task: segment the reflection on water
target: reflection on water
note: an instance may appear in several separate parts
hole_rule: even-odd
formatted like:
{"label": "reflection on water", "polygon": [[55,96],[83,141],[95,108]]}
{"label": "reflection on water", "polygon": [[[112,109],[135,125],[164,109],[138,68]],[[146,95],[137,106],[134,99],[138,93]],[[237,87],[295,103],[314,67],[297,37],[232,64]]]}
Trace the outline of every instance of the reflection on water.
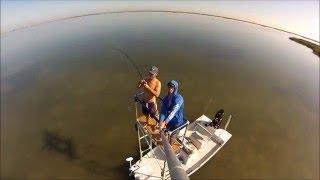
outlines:
{"label": "reflection on water", "polygon": [[[217,110],[222,108],[234,116],[229,128],[233,136],[232,140],[211,160],[191,177],[196,178],[305,178],[318,179],[319,157],[319,60],[309,49],[289,40],[287,34],[233,21],[194,15],[161,13],[124,13],[118,14],[92,16],[57,22],[10,33],[1,38],[1,169],[3,177],[22,178],[48,178],[52,177],[83,178],[96,177],[125,178],[127,165],[123,160],[130,155],[137,155],[137,141],[134,126],[134,110],[132,98],[138,78],[136,72],[126,60],[111,48],[120,48],[127,52],[136,62],[142,70],[152,64],[160,67],[160,79],[164,83],[173,78],[181,83],[181,90],[186,102],[186,117],[191,120],[200,116],[204,111],[212,118]],[[49,132],[52,151],[42,150],[44,136],[43,132]],[[76,154],[73,161],[68,160],[69,152]],[[163,88],[162,95],[167,91]]]}

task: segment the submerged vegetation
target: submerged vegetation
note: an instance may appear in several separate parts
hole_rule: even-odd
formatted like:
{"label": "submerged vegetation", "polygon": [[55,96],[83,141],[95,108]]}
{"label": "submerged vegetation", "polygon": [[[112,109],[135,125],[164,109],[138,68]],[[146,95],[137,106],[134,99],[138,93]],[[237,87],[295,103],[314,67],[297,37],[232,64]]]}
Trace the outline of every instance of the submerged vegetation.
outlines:
{"label": "submerged vegetation", "polygon": [[309,48],[313,50],[313,53],[320,57],[320,46],[311,42],[307,41],[303,39],[292,37],[289,38],[289,39],[303,45],[308,47]]}
{"label": "submerged vegetation", "polygon": [[43,144],[42,149],[44,150],[46,149],[55,151],[66,156],[71,160],[75,159],[76,157],[75,148],[73,140],[71,138],[67,138],[63,137],[58,134],[54,132],[51,132],[47,130],[45,130],[43,134]]}

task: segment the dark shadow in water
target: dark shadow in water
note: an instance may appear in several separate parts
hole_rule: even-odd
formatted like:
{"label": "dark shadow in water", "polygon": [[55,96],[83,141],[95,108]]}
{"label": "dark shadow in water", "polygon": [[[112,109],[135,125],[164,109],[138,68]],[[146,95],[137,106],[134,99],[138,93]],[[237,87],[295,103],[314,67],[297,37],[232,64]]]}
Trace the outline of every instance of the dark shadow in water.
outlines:
{"label": "dark shadow in water", "polygon": [[71,138],[66,137],[62,137],[62,136],[55,132],[51,132],[47,130],[46,129],[43,133],[43,143],[42,150],[45,150],[54,151],[64,155],[67,157],[71,160],[77,159],[76,158],[76,152],[74,142]]}
{"label": "dark shadow in water", "polygon": [[[56,132],[53,132],[46,129],[43,132],[43,143],[42,150],[54,151],[64,156],[68,157],[68,159],[77,164],[85,169],[91,174],[100,177],[108,177],[110,174],[110,172],[117,172],[117,174],[121,176],[121,179],[135,179],[129,176],[129,163],[124,161],[121,165],[110,169],[100,160],[95,158],[90,158],[90,153],[95,153],[101,154],[98,152],[93,152],[98,149],[104,149],[102,148],[96,147],[92,145],[86,146],[87,152],[81,155],[76,153],[76,148],[75,143],[73,139],[69,137],[65,137]],[[140,159],[137,154],[133,159]]]}
{"label": "dark shadow in water", "polygon": [[[16,89],[14,90],[21,89],[22,89],[26,87],[30,87],[35,86],[39,78],[40,70],[41,72],[41,67],[36,64],[35,66],[34,64],[34,68],[27,68],[9,77],[3,76],[5,77],[1,77],[1,87],[2,85],[12,87],[9,89]],[[5,92],[7,92],[6,90]]]}

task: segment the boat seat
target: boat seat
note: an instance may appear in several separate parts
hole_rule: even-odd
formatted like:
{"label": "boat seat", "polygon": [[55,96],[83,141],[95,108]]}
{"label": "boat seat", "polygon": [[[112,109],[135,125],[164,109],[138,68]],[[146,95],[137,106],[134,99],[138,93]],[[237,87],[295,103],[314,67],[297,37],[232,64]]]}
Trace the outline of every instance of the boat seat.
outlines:
{"label": "boat seat", "polygon": [[188,148],[190,147],[183,146],[182,149],[187,155],[191,155],[193,153],[192,149]]}
{"label": "boat seat", "polygon": [[187,141],[191,142],[197,149],[200,149],[202,144],[198,139],[191,135],[192,136],[186,137]]}

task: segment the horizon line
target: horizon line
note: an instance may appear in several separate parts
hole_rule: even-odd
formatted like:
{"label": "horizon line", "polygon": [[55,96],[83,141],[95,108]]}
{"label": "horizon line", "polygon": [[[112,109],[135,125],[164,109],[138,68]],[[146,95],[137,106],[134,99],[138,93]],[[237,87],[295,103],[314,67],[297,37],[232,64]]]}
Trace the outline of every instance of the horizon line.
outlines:
{"label": "horizon line", "polygon": [[49,20],[44,22],[36,23],[16,28],[10,30],[5,32],[1,32],[1,37],[13,32],[42,25],[45,24],[61,21],[72,19],[89,16],[100,15],[106,14],[125,13],[129,13],[150,12],[155,12],[172,13],[191,14],[196,15],[200,15],[205,16],[214,17],[232,20],[246,23],[260,26],[276,30],[283,32],[301,37],[310,40],[319,44],[319,41],[316,40],[290,31],[267,25],[259,23],[252,21],[225,16],[213,14],[197,12],[187,11],[166,10],[121,10],[119,11],[107,11],[92,13],[83,14],[79,15],[71,16]]}

